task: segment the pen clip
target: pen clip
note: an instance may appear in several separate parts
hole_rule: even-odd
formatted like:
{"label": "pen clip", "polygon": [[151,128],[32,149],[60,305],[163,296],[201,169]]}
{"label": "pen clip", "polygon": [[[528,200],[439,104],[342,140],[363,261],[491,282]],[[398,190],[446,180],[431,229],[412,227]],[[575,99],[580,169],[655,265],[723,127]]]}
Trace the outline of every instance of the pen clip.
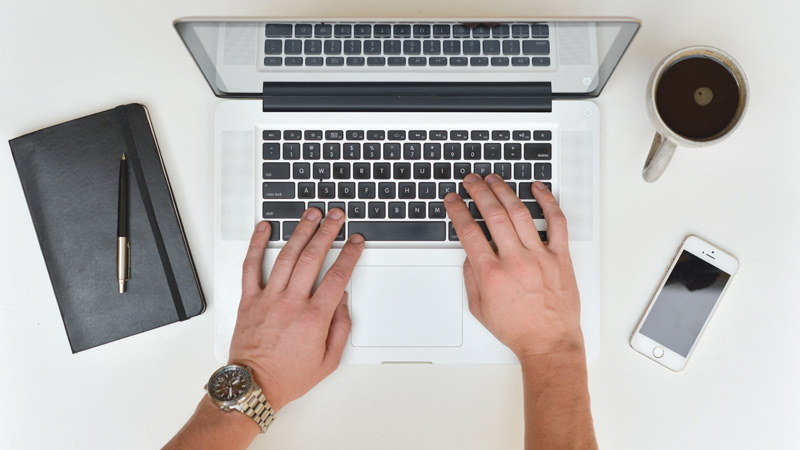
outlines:
{"label": "pen clip", "polygon": [[126,243],[127,251],[127,269],[126,276],[125,280],[127,281],[130,280],[131,266],[131,257],[130,242],[129,239]]}

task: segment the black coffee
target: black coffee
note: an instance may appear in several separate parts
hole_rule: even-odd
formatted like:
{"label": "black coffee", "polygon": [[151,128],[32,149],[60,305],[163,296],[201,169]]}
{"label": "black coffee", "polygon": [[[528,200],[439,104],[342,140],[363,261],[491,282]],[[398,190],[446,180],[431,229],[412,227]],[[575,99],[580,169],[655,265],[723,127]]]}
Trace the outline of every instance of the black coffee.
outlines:
{"label": "black coffee", "polygon": [[668,127],[681,136],[694,140],[707,140],[715,137],[726,129],[735,118],[739,105],[739,86],[735,77],[725,66],[714,60],[703,56],[692,56],[676,62],[663,73],[656,88],[656,107],[659,115]]}

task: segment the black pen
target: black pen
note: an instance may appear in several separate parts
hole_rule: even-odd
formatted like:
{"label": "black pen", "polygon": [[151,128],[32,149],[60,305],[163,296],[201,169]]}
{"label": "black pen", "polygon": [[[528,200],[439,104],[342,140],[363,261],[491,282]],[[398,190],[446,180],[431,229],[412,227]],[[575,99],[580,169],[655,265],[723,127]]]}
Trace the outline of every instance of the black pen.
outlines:
{"label": "black pen", "polygon": [[122,153],[120,165],[119,181],[118,217],[117,236],[117,274],[119,286],[119,293],[124,293],[125,287],[125,281],[129,280],[130,268],[130,245],[128,238],[127,218],[128,214],[127,195],[127,167],[126,154]]}

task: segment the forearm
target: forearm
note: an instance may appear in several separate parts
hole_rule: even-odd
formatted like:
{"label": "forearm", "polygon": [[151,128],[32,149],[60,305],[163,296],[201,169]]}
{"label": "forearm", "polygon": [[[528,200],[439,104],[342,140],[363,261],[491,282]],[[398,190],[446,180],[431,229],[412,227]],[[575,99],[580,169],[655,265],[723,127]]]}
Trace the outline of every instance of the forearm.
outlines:
{"label": "forearm", "polygon": [[597,445],[591,415],[587,371],[584,351],[582,347],[557,354],[533,355],[521,359],[525,405],[525,448],[529,450],[556,449],[596,449]]}
{"label": "forearm", "polygon": [[237,411],[225,412],[211,402],[208,397],[204,396],[193,415],[187,423],[169,443],[165,446],[163,450],[190,449],[246,449],[259,433],[260,429],[254,420]]}

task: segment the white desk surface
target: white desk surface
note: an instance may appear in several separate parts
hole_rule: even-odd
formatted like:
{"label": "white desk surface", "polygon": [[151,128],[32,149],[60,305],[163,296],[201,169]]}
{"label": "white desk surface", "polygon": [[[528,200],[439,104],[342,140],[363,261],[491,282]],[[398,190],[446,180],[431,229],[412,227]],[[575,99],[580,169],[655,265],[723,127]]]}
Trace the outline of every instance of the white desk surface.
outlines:
{"label": "white desk surface", "polygon": [[[468,0],[383,2],[267,1],[134,1],[6,1],[0,19],[0,141],[6,150],[0,152],[0,388],[0,449],[136,449],[160,447],[181,427],[201,397],[206,379],[220,363],[213,358],[213,302],[202,316],[75,355],[71,353],[17,175],[6,140],[44,127],[129,102],[141,102],[149,107],[203,285],[212,292],[212,119],[217,102],[172,27],[172,20],[185,16],[500,16],[631,16],[643,20],[643,27],[598,101],[602,115],[602,318],[600,359],[588,368],[597,440],[606,449],[800,449],[800,355],[800,280],[800,153],[797,142],[800,63],[798,56],[800,4],[791,0],[761,2],[749,0],[595,1]],[[521,449],[524,421],[519,366],[389,366],[344,366],[305,397],[284,408],[267,434],[258,438],[252,448],[309,449]],[[675,49],[705,43],[728,51],[745,67],[753,96],[742,126],[725,142],[706,150],[679,149],[665,175],[652,186],[639,175],[653,135],[643,103],[648,75],[661,58]],[[705,237],[740,258],[740,270],[684,373],[672,373],[632,351],[627,341],[682,239],[690,233]]]}

